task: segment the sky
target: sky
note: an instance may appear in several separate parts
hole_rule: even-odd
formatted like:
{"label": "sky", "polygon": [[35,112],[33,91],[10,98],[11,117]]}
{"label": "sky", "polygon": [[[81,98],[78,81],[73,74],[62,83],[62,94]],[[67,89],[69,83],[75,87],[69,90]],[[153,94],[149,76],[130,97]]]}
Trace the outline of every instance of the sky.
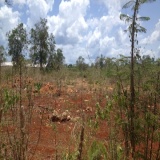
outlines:
{"label": "sky", "polygon": [[[118,58],[121,53],[121,55],[130,56],[130,48],[131,44],[127,33],[123,32],[129,25],[123,21],[121,21],[119,17],[121,13],[131,15],[133,14],[130,8],[126,9],[122,9],[122,6],[130,0],[9,0],[12,2],[12,6],[8,6],[4,4],[4,0],[0,0],[0,45],[4,45],[7,49],[7,43],[6,33],[10,31],[16,27],[20,23],[24,23],[27,30],[29,32],[39,20],[41,18],[46,18],[49,29],[49,33],[53,33],[55,37],[56,45],[57,48],[61,48],[65,57],[65,62],[69,64],[70,63],[75,63],[79,56],[82,56],[85,60],[86,63],[94,63],[96,58],[102,54],[103,56],[108,57],[113,57]],[[150,17],[150,20],[146,22],[140,22],[141,25],[147,29],[147,33],[138,33],[138,46],[141,50],[141,55],[149,55],[156,58],[160,58],[160,0],[156,0],[156,2],[144,4],[140,9],[138,16],[146,16]]]}

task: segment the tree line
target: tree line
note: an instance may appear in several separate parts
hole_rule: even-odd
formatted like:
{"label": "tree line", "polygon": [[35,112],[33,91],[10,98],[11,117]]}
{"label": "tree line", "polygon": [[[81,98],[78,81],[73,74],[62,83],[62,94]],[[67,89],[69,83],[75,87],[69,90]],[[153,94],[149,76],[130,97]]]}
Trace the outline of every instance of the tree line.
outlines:
{"label": "tree line", "polygon": [[[37,63],[40,67],[40,70],[43,70],[45,68],[48,70],[54,69],[55,70],[60,70],[60,69],[64,63],[65,57],[63,56],[63,52],[61,48],[56,49],[56,45],[54,36],[53,34],[48,32],[47,19],[43,18],[45,19],[40,18],[40,21],[36,23],[29,33],[27,33],[26,28],[25,28],[23,23],[21,23],[15,28],[7,33],[8,45],[8,55],[12,57],[13,66],[18,67],[18,66],[23,64],[25,57],[26,53],[29,52],[30,59],[33,65],[37,65]],[[3,60],[4,61],[5,50],[3,46],[1,46],[1,61]]]}

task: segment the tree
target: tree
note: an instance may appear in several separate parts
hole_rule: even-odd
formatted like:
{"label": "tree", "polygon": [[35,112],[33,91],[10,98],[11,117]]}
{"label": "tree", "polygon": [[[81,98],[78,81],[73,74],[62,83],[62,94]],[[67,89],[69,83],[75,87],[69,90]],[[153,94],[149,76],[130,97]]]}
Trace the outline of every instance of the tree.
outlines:
{"label": "tree", "polygon": [[130,24],[127,31],[129,32],[129,35],[131,43],[131,58],[130,75],[130,116],[131,114],[130,121],[130,138],[132,150],[132,157],[134,160],[135,156],[135,127],[134,123],[135,113],[135,87],[134,80],[135,82],[134,73],[134,66],[135,62],[134,59],[136,51],[135,43],[136,41],[138,45],[138,41],[136,39],[138,31],[139,32],[146,32],[146,30],[144,27],[140,26],[139,21],[147,21],[151,18],[147,17],[138,17],[138,14],[140,6],[145,3],[148,2],[155,1],[153,0],[136,0],[134,1],[132,0],[128,2],[123,6],[123,8],[127,8],[132,6],[133,14],[133,16],[131,17],[125,14],[121,14],[120,17],[120,19],[130,23]]}
{"label": "tree", "polygon": [[59,71],[63,65],[64,63],[65,57],[63,55],[63,51],[61,49],[57,49],[57,51],[55,52],[51,52],[54,54],[50,54],[49,61],[48,59],[47,69],[53,69],[57,71]]}
{"label": "tree", "polygon": [[49,38],[49,55],[48,59],[47,66],[46,65],[47,70],[50,70],[54,68],[54,63],[53,59],[55,51],[55,42],[53,34],[51,34]]}
{"label": "tree", "polygon": [[5,55],[6,53],[4,48],[1,44],[0,49],[0,66],[2,62],[3,63],[5,60]]}
{"label": "tree", "polygon": [[0,46],[0,85],[1,83],[1,65],[5,60],[5,52],[6,54],[5,50],[3,46]]}
{"label": "tree", "polygon": [[81,56],[79,56],[76,62],[76,66],[78,67],[80,71],[86,70],[87,66],[86,62],[85,64],[85,59]]}
{"label": "tree", "polygon": [[96,68],[100,68],[101,69],[105,67],[105,58],[101,53],[101,56],[96,58],[96,60],[95,64]]}
{"label": "tree", "polygon": [[48,30],[47,21],[48,20],[40,18],[40,22],[39,22],[35,24],[35,29],[32,28],[31,31],[31,38],[30,42],[32,46],[30,50],[31,52],[31,56],[30,54],[33,63],[36,64],[40,64],[40,70],[44,69],[43,68],[43,64],[44,65],[46,64],[49,51],[48,41],[49,37]]}
{"label": "tree", "polygon": [[57,49],[57,51],[54,55],[54,58],[53,58],[55,61],[55,68],[56,70],[60,70],[60,69],[62,66],[64,62],[65,57],[63,55],[63,51],[61,49]]}
{"label": "tree", "polygon": [[20,65],[22,61],[24,58],[23,52],[26,48],[27,40],[27,34],[26,30],[23,26],[23,23],[22,23],[18,25],[17,28],[14,29],[6,35],[8,35],[8,39],[9,45],[8,43],[9,49],[8,55],[12,56],[12,61],[14,66],[16,66]]}

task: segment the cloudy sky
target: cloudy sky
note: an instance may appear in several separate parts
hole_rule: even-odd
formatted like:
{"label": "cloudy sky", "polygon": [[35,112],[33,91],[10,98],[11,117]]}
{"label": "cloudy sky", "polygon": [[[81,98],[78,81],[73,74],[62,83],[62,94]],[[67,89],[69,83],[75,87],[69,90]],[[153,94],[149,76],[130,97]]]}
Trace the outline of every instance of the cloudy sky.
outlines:
{"label": "cloudy sky", "polygon": [[[39,21],[40,17],[48,19],[49,32],[54,34],[57,48],[61,48],[63,52],[66,59],[66,63],[74,63],[80,55],[85,58],[86,62],[94,62],[94,59],[98,56],[103,55],[107,57],[117,57],[121,54],[126,55],[130,55],[130,44],[127,33],[123,32],[127,28],[127,24],[119,19],[120,12],[121,13],[129,14],[133,15],[130,9],[123,9],[122,11],[122,6],[130,0],[12,0],[12,6],[4,5],[4,0],[0,0],[0,45],[4,45],[7,47],[6,33],[16,27],[19,23],[23,22],[25,25],[28,31],[33,27],[35,23]],[[141,25],[147,29],[147,33],[138,35],[139,45],[142,51],[141,53],[142,55],[149,54],[155,57],[160,57],[160,0],[155,1],[157,2],[152,3],[148,3],[142,6],[139,13],[140,16],[148,16],[152,19],[147,22],[141,22]]]}

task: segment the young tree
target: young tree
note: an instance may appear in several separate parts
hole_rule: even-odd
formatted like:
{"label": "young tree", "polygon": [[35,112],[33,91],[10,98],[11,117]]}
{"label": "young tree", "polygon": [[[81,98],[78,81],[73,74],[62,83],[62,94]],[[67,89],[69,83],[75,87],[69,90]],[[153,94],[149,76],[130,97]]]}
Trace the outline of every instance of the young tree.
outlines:
{"label": "young tree", "polygon": [[49,55],[48,59],[47,66],[46,65],[47,70],[50,70],[54,68],[54,63],[53,59],[55,52],[55,42],[53,34],[50,34],[49,40],[48,45],[49,43]]}
{"label": "young tree", "polygon": [[63,53],[64,52],[60,49],[57,49],[57,51],[54,55],[55,64],[55,68],[56,70],[60,70],[60,69],[64,63],[65,56],[64,58]]}
{"label": "young tree", "polygon": [[86,70],[87,66],[86,62],[85,64],[85,59],[81,56],[79,56],[76,62],[76,66],[78,67],[80,71]]}
{"label": "young tree", "polygon": [[6,53],[4,48],[1,44],[0,49],[0,64],[4,62],[5,60],[5,55]]}
{"label": "young tree", "polygon": [[42,19],[41,17],[40,22],[39,22],[35,24],[35,29],[32,28],[30,34],[31,34],[31,38],[30,42],[32,46],[30,50],[31,52],[31,58],[33,63],[36,64],[40,64],[40,70],[44,69],[43,68],[43,65],[46,64],[48,55],[49,52],[47,51],[49,50],[48,41],[49,36],[48,32],[47,19]]}
{"label": "young tree", "polygon": [[5,52],[6,54],[5,50],[3,46],[0,46],[0,85],[1,83],[1,65],[5,60]]}
{"label": "young tree", "polygon": [[95,64],[96,68],[100,68],[101,69],[105,67],[105,58],[101,53],[101,56],[96,58],[96,60]]}
{"label": "young tree", "polygon": [[57,51],[50,55],[47,66],[48,69],[53,69],[57,71],[59,71],[63,65],[64,63],[65,57],[63,55],[63,51],[61,49],[57,49]]}
{"label": "young tree", "polygon": [[27,34],[26,30],[23,26],[23,23],[22,23],[18,25],[17,28],[14,29],[6,35],[8,35],[8,41],[9,51],[8,53],[11,57],[12,55],[12,61],[14,66],[19,66],[24,58],[23,52],[26,48],[27,40]]}
{"label": "young tree", "polygon": [[135,130],[134,126],[135,108],[135,87],[134,80],[135,82],[134,73],[134,66],[135,62],[134,62],[136,50],[135,43],[136,41],[138,45],[138,41],[136,39],[138,31],[139,32],[146,32],[146,30],[144,27],[140,26],[139,21],[147,21],[151,18],[147,17],[138,17],[138,14],[140,6],[145,3],[148,2],[155,1],[153,0],[132,0],[128,2],[123,6],[123,8],[127,8],[132,6],[133,14],[133,16],[131,17],[125,14],[121,14],[120,17],[120,19],[130,23],[130,24],[127,31],[129,32],[129,35],[131,43],[131,58],[130,75],[130,116],[131,114],[130,123],[130,138],[132,150],[132,156],[134,159],[135,151]]}

